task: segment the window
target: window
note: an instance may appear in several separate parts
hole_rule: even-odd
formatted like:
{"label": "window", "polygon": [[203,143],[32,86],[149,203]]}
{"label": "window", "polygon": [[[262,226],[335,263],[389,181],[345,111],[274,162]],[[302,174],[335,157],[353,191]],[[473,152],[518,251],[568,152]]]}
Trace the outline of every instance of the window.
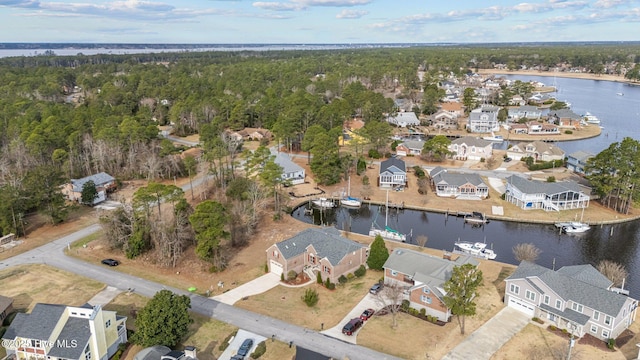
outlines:
{"label": "window", "polygon": [[573,304],[572,302],[572,310],[576,311],[580,313],[582,313],[583,309],[583,305],[579,304],[574,302]]}
{"label": "window", "polygon": [[111,320],[110,319],[106,321],[105,327],[108,328],[109,328],[111,324]]}
{"label": "window", "polygon": [[558,299],[556,301],[555,307],[558,309],[562,309],[562,301]]}
{"label": "window", "polygon": [[536,295],[535,293],[528,290],[526,290],[525,297],[530,300],[533,301],[535,301],[536,297]]}
{"label": "window", "polygon": [[547,304],[547,306],[550,302],[550,297],[548,295],[544,295],[544,301],[543,299],[544,304]]}
{"label": "window", "polygon": [[604,329],[602,331],[602,337],[605,338],[609,338],[609,331]]}
{"label": "window", "polygon": [[277,251],[273,251],[273,257],[278,258],[279,257],[279,253]]}
{"label": "window", "polygon": [[605,320],[604,321],[606,325],[611,325],[612,321],[612,320],[611,316],[606,315],[605,318]]}
{"label": "window", "polygon": [[391,275],[393,276],[397,276],[398,274],[398,272],[394,270],[390,270]]}
{"label": "window", "polygon": [[424,286],[423,291],[425,294],[430,294],[430,288],[429,290],[426,286],[425,288]]}
{"label": "window", "polygon": [[328,274],[330,274],[330,268],[328,266],[324,266],[324,272]]}
{"label": "window", "polygon": [[591,327],[591,329],[590,329],[592,333],[597,334],[598,327],[596,325],[592,324]]}
{"label": "window", "polygon": [[422,295],[421,298],[421,300],[423,303],[430,304],[432,303],[432,301],[431,297],[426,296]]}
{"label": "window", "polygon": [[599,320],[599,315],[601,314],[597,311],[594,311],[593,315],[593,319],[597,321]]}
{"label": "window", "polygon": [[519,294],[519,286],[515,285],[516,284],[511,284],[510,287],[510,292],[515,294]]}

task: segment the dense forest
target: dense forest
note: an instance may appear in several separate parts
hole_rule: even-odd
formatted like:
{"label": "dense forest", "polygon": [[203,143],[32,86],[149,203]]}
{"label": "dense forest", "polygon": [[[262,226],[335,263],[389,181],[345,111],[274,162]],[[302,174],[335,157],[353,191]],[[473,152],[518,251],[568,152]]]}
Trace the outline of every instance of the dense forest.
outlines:
{"label": "dense forest", "polygon": [[[417,112],[432,113],[439,99],[438,82],[449,76],[463,77],[468,72],[501,64],[511,68],[523,66],[545,69],[561,64],[583,68],[596,74],[626,70],[628,79],[640,80],[640,45],[621,46],[608,44],[584,46],[490,46],[422,47],[307,51],[183,52],[133,55],[53,56],[49,52],[42,56],[0,58],[0,234],[23,232],[23,218],[36,211],[46,214],[54,222],[64,221],[66,206],[58,188],[64,181],[104,171],[121,180],[140,178],[154,180],[192,175],[193,169],[170,141],[159,136],[158,125],[172,124],[176,135],[199,134],[209,168],[219,186],[226,187],[236,179],[234,158],[242,151],[223,131],[254,127],[270,128],[278,143],[288,147],[297,146],[313,155],[312,169],[322,183],[335,183],[358,163],[358,148],[354,156],[339,154],[336,140],[344,120],[357,115],[365,121],[364,136],[376,150],[384,146],[390,130],[382,115],[394,111],[394,102],[389,94],[410,99],[419,105]],[[262,184],[275,191],[274,176],[263,178]],[[175,226],[186,223],[188,211],[180,215]],[[239,201],[247,196],[240,191],[229,196]],[[246,192],[251,184],[235,184]]]}

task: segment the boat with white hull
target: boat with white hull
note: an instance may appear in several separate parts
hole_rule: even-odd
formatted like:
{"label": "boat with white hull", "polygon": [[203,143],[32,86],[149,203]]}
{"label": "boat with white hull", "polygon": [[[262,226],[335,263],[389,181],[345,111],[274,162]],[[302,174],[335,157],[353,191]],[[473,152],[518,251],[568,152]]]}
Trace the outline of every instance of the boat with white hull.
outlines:
{"label": "boat with white hull", "polygon": [[572,222],[562,227],[562,231],[565,233],[583,233],[589,230],[591,228],[588,224],[580,222]]}
{"label": "boat with white hull", "polygon": [[585,122],[589,124],[600,124],[600,119],[596,116],[588,112],[586,114],[585,112],[584,118]]}
{"label": "boat with white hull", "polygon": [[480,258],[487,260],[492,260],[496,258],[497,254],[491,249],[486,249],[486,243],[478,242],[473,242],[457,241],[454,245],[454,253],[465,254]]}
{"label": "boat with white hull", "polygon": [[319,198],[317,199],[312,201],[312,204],[317,207],[322,208],[334,208],[336,205],[333,201],[326,198]]}
{"label": "boat with white hull", "polygon": [[500,135],[496,135],[492,132],[491,131],[491,136],[488,136],[482,137],[482,139],[493,142],[503,142],[504,140],[504,138]]}
{"label": "boat with white hull", "polygon": [[388,226],[388,216],[389,192],[387,189],[387,195],[385,209],[385,225],[384,229],[380,229],[375,226],[375,219],[369,232],[369,236],[376,237],[374,236],[380,235],[384,239],[403,242],[406,242],[406,234],[403,234],[393,229]]}
{"label": "boat with white hull", "polygon": [[356,208],[360,208],[362,204],[362,202],[360,199],[353,197],[350,196],[350,176],[348,182],[348,187],[347,196],[340,199],[340,205],[345,207]]}

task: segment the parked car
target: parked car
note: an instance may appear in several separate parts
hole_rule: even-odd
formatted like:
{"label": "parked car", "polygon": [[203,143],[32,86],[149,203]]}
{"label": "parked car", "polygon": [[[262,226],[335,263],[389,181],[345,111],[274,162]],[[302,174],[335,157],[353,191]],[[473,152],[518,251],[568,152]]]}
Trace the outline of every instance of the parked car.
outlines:
{"label": "parked car", "polygon": [[363,321],[359,318],[355,318],[351,320],[343,327],[342,332],[343,334],[351,336],[354,332],[355,332],[363,325]]}
{"label": "parked car", "polygon": [[378,294],[382,289],[383,288],[383,284],[381,283],[376,283],[370,288],[369,292],[374,295]]}
{"label": "parked car", "polygon": [[237,355],[244,357],[248,355],[250,353],[249,352],[253,346],[253,340],[251,339],[245,339],[239,349],[237,353]]}
{"label": "parked car", "polygon": [[101,262],[102,264],[110,266],[118,266],[119,264],[120,263],[116,260],[112,259],[103,259]]}
{"label": "parked car", "polygon": [[231,357],[230,360],[244,360],[244,356],[236,355],[235,355]]}
{"label": "parked car", "polygon": [[360,319],[364,321],[368,320],[375,312],[375,310],[370,308],[365,310],[364,310],[362,314],[360,315]]}
{"label": "parked car", "polygon": [[504,162],[508,162],[512,161],[512,158],[508,157],[507,156],[504,160]]}

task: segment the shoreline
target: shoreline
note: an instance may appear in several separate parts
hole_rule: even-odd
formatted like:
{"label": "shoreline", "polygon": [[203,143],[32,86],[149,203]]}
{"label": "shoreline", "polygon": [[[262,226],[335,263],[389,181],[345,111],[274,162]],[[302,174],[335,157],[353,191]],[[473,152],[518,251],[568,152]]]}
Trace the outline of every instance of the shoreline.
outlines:
{"label": "shoreline", "polygon": [[552,77],[578,79],[600,81],[606,81],[624,83],[633,86],[640,86],[640,83],[631,81],[623,77],[624,76],[606,74],[598,75],[590,73],[579,73],[555,72],[532,70],[516,70],[512,71],[510,70],[488,69],[480,69],[476,72],[482,75],[487,75],[491,74],[496,75],[512,75],[529,76]]}

